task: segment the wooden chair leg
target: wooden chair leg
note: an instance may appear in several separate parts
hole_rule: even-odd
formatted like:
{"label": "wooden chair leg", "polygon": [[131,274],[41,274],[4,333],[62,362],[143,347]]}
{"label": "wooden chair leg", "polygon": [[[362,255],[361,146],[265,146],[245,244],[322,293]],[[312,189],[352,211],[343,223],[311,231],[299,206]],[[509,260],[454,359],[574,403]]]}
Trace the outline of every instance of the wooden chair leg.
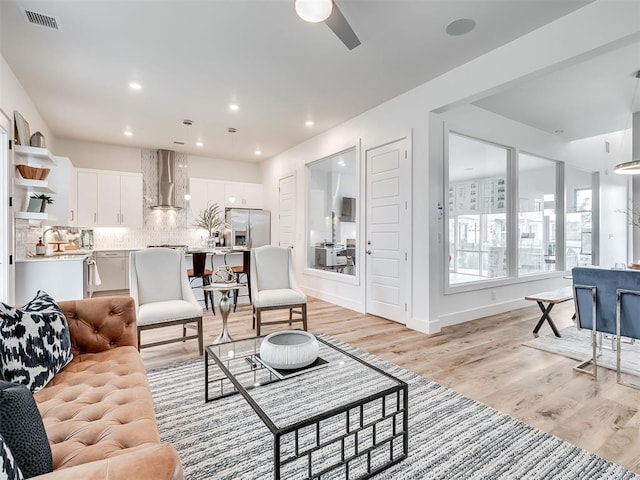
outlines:
{"label": "wooden chair leg", "polygon": [[302,306],[302,312],[303,328],[306,332],[307,330],[307,306],[308,305],[304,304]]}
{"label": "wooden chair leg", "polygon": [[255,317],[256,325],[256,330],[258,338],[260,336],[261,328],[261,313],[260,309],[256,309],[256,319]]}
{"label": "wooden chair leg", "polygon": [[199,353],[201,357],[202,356],[204,347],[203,346],[203,319],[204,318],[200,317],[197,322],[198,336]]}

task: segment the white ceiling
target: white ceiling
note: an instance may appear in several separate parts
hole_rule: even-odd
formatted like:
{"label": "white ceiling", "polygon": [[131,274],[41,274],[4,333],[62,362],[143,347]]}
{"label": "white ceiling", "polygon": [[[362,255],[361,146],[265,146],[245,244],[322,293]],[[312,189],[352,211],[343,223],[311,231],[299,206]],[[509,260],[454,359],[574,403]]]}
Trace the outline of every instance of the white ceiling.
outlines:
{"label": "white ceiling", "polygon": [[[169,148],[214,158],[258,160],[253,152],[259,146],[263,159],[272,156],[449,70],[585,5],[590,0],[381,0],[335,0],[363,44],[349,52],[325,24],[309,24],[296,17],[292,0],[160,0],[0,0],[0,42],[2,54],[57,137],[151,148]],[[25,8],[55,17],[62,28],[58,31],[27,24],[21,10]],[[477,26],[470,34],[455,37],[445,34],[445,28],[453,19],[473,18]],[[141,92],[130,92],[128,83],[134,79],[144,85]],[[235,113],[228,110],[229,102],[237,102],[241,109]],[[307,118],[316,121],[313,129],[303,126]],[[195,123],[189,129],[181,123],[186,117]],[[174,140],[186,141],[184,148],[173,145]],[[504,109],[496,96],[493,109]],[[134,135],[124,138],[123,131],[129,127]],[[204,148],[195,147],[195,140],[203,140]],[[229,134],[228,127],[237,127],[238,133]],[[559,128],[570,129],[563,121]]]}
{"label": "white ceiling", "polygon": [[629,44],[545,75],[473,103],[477,106],[550,133],[554,133],[568,140],[573,140],[630,129],[632,112],[640,111],[640,81],[635,77],[640,68],[640,41],[635,40]]}

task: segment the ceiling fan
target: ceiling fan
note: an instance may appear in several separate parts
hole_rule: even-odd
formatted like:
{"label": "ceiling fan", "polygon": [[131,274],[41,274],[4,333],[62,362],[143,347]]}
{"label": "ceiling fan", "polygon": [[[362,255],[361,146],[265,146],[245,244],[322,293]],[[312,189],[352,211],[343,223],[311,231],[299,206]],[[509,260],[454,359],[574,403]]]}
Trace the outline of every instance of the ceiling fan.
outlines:
{"label": "ceiling fan", "polygon": [[324,21],[350,51],[362,43],[357,36],[338,7],[333,0],[294,0],[294,4],[296,12],[302,19],[309,22],[316,23]]}

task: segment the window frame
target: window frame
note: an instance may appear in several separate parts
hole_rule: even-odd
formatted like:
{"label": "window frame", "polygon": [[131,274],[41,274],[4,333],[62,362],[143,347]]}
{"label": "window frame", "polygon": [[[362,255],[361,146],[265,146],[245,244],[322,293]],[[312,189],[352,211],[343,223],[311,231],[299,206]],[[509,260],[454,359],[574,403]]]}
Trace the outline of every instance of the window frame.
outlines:
{"label": "window frame", "polygon": [[[449,267],[450,243],[449,226],[451,217],[447,201],[442,202],[445,206],[443,218],[444,223],[442,249],[442,254],[444,281],[444,295],[448,295],[474,291],[509,285],[559,277],[566,275],[564,254],[565,236],[565,190],[564,162],[498,142],[485,139],[464,133],[460,130],[445,125],[443,139],[443,192],[448,196],[450,182],[449,177],[449,142],[450,134],[462,136],[486,144],[506,149],[508,153],[506,174],[507,184],[507,211],[506,215],[507,229],[506,253],[507,269],[507,276],[451,285]],[[520,153],[555,162],[556,166],[556,243],[563,246],[560,253],[556,255],[557,269],[553,271],[532,273],[521,276],[518,275],[518,214],[519,188],[518,184],[519,170],[519,157]],[[594,194],[592,199],[594,212],[596,208],[596,184],[594,180]],[[597,246],[594,242],[594,258],[597,258]]]}
{"label": "window frame", "polygon": [[[350,143],[338,149],[332,151],[320,157],[305,161],[304,166],[304,216],[305,220],[304,225],[305,232],[304,243],[304,265],[302,269],[303,274],[314,277],[354,285],[359,285],[363,269],[362,258],[363,249],[361,244],[364,237],[362,231],[363,224],[362,220],[362,203],[361,152],[361,146],[359,140],[354,143]],[[310,167],[314,164],[345,153],[353,150],[355,155],[356,199],[356,265],[354,275],[318,269],[312,267],[308,265],[308,252],[311,247],[310,242],[309,221],[310,221],[308,213],[309,205]]]}

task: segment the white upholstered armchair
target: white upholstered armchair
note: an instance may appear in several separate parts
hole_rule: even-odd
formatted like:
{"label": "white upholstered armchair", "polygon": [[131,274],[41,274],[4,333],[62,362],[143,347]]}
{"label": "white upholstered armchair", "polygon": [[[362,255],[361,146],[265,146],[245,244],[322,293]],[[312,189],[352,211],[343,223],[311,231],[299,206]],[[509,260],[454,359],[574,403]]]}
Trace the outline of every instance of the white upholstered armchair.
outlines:
{"label": "white upholstered armchair", "polygon": [[[130,253],[130,294],[135,300],[137,312],[138,348],[142,348],[194,339],[198,340],[200,354],[203,354],[203,334],[202,321],[203,311],[195,297],[188,280],[183,251],[166,248],[150,248]],[[150,329],[170,326],[183,325],[183,333],[181,337],[174,338],[143,344],[141,342],[141,332]],[[195,326],[197,334],[188,336],[186,335],[186,326]]]}
{"label": "white upholstered armchair", "polygon": [[[257,329],[256,335],[260,336],[261,325],[296,322],[302,321],[304,330],[307,330],[307,299],[305,294],[300,290],[294,277],[293,262],[291,249],[282,247],[266,245],[251,250],[250,275],[250,281],[253,310],[253,327]],[[289,309],[288,318],[266,322],[262,322],[262,311],[284,309]],[[301,317],[293,319],[294,313]]]}

